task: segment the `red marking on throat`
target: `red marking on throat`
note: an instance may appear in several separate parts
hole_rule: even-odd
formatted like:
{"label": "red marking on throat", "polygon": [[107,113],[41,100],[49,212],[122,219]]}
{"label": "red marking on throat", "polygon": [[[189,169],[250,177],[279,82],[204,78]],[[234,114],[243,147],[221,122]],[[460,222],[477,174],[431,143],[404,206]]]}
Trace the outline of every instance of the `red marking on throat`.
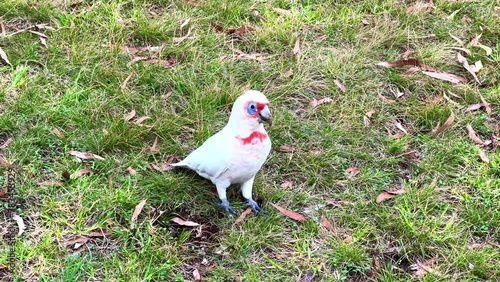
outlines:
{"label": "red marking on throat", "polygon": [[243,145],[245,145],[252,144],[254,139],[255,141],[257,138],[261,142],[267,138],[267,134],[259,132],[260,131],[253,131],[248,137],[244,138],[242,138],[238,136],[236,136],[236,138],[242,141]]}

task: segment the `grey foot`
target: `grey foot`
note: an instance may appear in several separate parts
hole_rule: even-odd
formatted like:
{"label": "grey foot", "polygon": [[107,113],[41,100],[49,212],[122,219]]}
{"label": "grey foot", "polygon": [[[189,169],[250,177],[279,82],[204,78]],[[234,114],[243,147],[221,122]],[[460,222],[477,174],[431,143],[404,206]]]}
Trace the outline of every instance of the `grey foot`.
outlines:
{"label": "grey foot", "polygon": [[251,198],[247,199],[247,201],[248,201],[246,205],[247,206],[248,206],[252,208],[252,210],[255,214],[259,214],[262,210],[255,201]]}
{"label": "grey foot", "polygon": [[231,208],[227,199],[223,199],[221,203],[217,203],[215,200],[214,203],[217,207],[224,209],[227,212],[233,215],[236,215],[236,212]]}

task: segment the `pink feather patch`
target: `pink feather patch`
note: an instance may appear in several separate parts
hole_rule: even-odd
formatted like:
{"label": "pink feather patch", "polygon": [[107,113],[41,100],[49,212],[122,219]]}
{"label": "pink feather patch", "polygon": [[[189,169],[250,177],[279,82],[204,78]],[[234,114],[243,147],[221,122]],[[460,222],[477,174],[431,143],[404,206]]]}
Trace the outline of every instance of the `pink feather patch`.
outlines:
{"label": "pink feather patch", "polygon": [[253,131],[248,137],[244,138],[242,138],[238,136],[236,136],[236,138],[242,141],[243,145],[245,145],[252,144],[253,140],[258,139],[262,142],[263,140],[267,138],[267,134],[259,132],[260,131]]}

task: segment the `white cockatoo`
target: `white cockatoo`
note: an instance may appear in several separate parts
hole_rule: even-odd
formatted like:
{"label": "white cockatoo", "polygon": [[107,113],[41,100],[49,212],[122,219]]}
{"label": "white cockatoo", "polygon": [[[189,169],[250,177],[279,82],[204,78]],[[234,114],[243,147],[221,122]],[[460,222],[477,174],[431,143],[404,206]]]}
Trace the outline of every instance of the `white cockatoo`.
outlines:
{"label": "white cockatoo", "polygon": [[229,120],[225,127],[220,131],[206,140],[201,146],[192,152],[184,160],[171,165],[185,167],[195,171],[201,176],[211,181],[216,187],[221,203],[216,203],[217,206],[224,209],[228,212],[235,214],[226,197],[226,189],[232,184],[241,184],[241,189],[243,196],[247,201],[247,206],[251,207],[254,213],[259,213],[261,209],[252,197],[252,190],[255,176],[269,155],[271,147],[271,142],[262,122],[271,123],[270,103],[264,94],[255,90],[248,90],[236,99],[233,105]]}

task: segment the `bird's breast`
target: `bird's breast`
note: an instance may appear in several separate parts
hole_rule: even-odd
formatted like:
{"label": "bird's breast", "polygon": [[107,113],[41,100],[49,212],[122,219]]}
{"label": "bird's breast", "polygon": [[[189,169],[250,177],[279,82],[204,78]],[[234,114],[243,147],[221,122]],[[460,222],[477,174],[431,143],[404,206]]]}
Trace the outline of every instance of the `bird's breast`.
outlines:
{"label": "bird's breast", "polygon": [[230,179],[232,183],[240,183],[244,182],[255,175],[262,166],[265,161],[266,160],[271,148],[271,142],[266,132],[254,131],[249,136],[244,138],[236,136],[237,142],[234,143],[233,152],[230,163],[231,163],[230,169],[223,175]]}

